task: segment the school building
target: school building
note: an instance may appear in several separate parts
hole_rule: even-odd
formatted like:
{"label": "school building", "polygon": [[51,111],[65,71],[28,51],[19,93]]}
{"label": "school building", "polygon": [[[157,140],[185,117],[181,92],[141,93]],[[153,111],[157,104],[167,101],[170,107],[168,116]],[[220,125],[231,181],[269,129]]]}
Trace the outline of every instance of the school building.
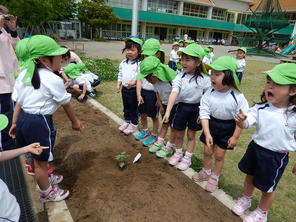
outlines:
{"label": "school building", "polygon": [[[139,0],[139,17],[138,36],[144,38],[155,37],[161,40],[172,40],[178,37],[182,37],[186,32],[193,40],[206,41],[210,41],[220,39],[224,39],[227,43],[231,43],[233,36],[245,34],[252,35],[249,29],[241,24],[252,14],[251,10],[255,10],[261,0]],[[132,8],[133,0],[108,0],[106,4],[113,8],[114,13],[121,19],[119,23],[111,25],[103,30],[102,34],[104,38],[117,39],[121,39],[127,36],[131,35]],[[296,18],[296,0],[279,0],[283,11],[287,11],[287,15],[291,23],[290,26],[278,31],[279,35],[291,35]]]}

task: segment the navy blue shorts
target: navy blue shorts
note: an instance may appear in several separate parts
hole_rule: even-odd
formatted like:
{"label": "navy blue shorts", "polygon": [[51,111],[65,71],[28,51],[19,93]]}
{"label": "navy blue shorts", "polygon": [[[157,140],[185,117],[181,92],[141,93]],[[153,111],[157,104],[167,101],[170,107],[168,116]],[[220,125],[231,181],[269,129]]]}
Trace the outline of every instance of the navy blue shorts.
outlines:
{"label": "navy blue shorts", "polygon": [[53,124],[52,115],[43,115],[29,114],[22,111],[19,116],[17,123],[16,134],[16,139],[18,147],[26,146],[32,143],[39,142],[41,146],[48,146],[50,149],[44,149],[40,155],[31,154],[32,158],[41,161],[51,161],[53,158],[52,154],[55,141],[56,134],[56,130]]}
{"label": "navy blue shorts", "polygon": [[[171,124],[171,123],[176,111],[177,104],[175,104],[172,108],[169,118],[169,122],[167,123],[162,123],[165,124]],[[162,120],[167,109],[167,105],[162,104],[162,105],[164,109],[164,114],[162,114]]]}
{"label": "navy blue shorts", "polygon": [[239,82],[241,82],[243,75],[243,73],[242,72],[238,72],[236,73],[239,80]]}
{"label": "navy blue shorts", "polygon": [[122,91],[121,89],[122,95],[124,118],[126,122],[130,122],[135,125],[138,125],[138,104],[136,92],[136,87],[135,87],[128,89],[126,87],[122,87]]}
{"label": "navy blue shorts", "polygon": [[187,128],[194,131],[198,131],[202,129],[202,126],[196,122],[199,116],[199,107],[200,103],[196,104],[178,103],[176,107],[176,111],[171,123],[171,127],[174,129],[181,131],[185,130]]}
{"label": "navy blue shorts", "polygon": [[145,114],[149,117],[154,118],[156,118],[158,113],[158,108],[156,105],[157,100],[156,93],[153,91],[142,89],[141,91],[141,95],[144,101],[144,103],[140,105],[139,106],[139,114]]}
{"label": "navy blue shorts", "polygon": [[[228,147],[228,140],[232,137],[235,130],[236,126],[235,120],[223,120],[217,119],[211,116],[209,120],[209,128],[211,135],[213,139],[213,143],[217,145],[221,148],[226,150],[227,149],[233,150],[233,147]],[[200,137],[200,141],[204,143],[205,144],[206,143],[205,138],[204,132],[203,131]]]}
{"label": "navy blue shorts", "polygon": [[260,190],[264,192],[271,192],[275,191],[277,185],[282,175],[289,160],[289,153],[281,153],[272,151],[264,148],[260,146],[253,141],[251,141],[246,152],[241,160],[238,165],[239,169],[246,174],[254,176],[253,185]]}

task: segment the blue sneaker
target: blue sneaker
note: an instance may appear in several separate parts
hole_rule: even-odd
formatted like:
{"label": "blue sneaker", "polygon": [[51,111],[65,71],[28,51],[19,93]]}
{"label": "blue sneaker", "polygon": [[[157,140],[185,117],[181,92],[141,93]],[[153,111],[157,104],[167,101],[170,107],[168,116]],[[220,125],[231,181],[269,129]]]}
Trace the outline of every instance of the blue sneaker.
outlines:
{"label": "blue sneaker", "polygon": [[141,130],[135,137],[136,140],[140,140],[143,139],[149,135],[149,131],[147,130]]}
{"label": "blue sneaker", "polygon": [[157,136],[151,135],[150,135],[141,143],[145,146],[149,146],[153,144],[157,141]]}

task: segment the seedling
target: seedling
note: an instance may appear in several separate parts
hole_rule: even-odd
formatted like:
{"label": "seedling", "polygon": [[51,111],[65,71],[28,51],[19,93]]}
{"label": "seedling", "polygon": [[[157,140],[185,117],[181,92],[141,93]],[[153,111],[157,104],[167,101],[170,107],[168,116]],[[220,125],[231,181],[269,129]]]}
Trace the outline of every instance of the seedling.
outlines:
{"label": "seedling", "polygon": [[115,158],[118,162],[118,167],[122,169],[123,168],[127,165],[126,161],[124,160],[128,158],[128,154],[127,156],[126,152],[121,152],[119,155],[115,156]]}

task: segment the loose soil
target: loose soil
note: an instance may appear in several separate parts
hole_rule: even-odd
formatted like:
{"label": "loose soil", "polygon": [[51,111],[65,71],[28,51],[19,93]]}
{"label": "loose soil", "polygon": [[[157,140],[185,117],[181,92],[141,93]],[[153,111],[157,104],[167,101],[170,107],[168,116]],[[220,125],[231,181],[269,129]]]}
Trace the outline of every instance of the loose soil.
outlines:
{"label": "loose soil", "polygon": [[[158,159],[147,151],[141,144],[134,140],[132,136],[125,136],[117,130],[118,126],[104,114],[94,109],[88,104],[79,104],[73,101],[73,106],[77,115],[86,127],[81,133],[72,131],[71,125],[62,109],[58,110],[54,117],[54,120],[58,130],[57,139],[54,153],[55,159],[54,163],[58,173],[65,175],[60,187],[69,189],[71,193],[67,203],[74,221],[85,222],[174,222],[180,221],[185,222],[237,222],[241,220],[212,196],[201,188],[180,172],[173,167],[169,166],[166,160]],[[129,155],[127,168],[120,170],[114,157],[124,151]],[[139,151],[142,155],[141,161],[132,165],[133,158]]]}

